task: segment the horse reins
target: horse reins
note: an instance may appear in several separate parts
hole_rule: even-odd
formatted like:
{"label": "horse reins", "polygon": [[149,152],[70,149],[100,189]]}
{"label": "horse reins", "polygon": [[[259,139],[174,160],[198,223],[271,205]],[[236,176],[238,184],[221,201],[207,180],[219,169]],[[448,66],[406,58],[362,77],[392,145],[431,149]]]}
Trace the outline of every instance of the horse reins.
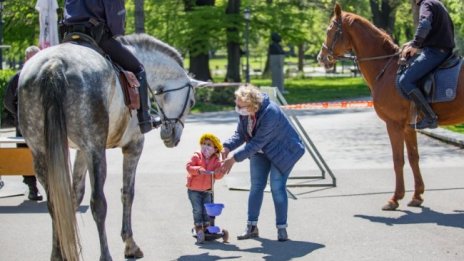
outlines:
{"label": "horse reins", "polygon": [[379,56],[359,58],[356,56],[344,56],[346,55],[340,56],[334,55],[333,51],[335,44],[343,34],[342,23],[338,20],[334,20],[333,22],[337,27],[330,48],[324,43],[322,43],[322,49],[326,49],[329,54],[327,57],[327,61],[333,62],[336,60],[351,60],[356,66],[359,69],[358,63],[361,62],[379,60],[390,58],[383,68],[376,77],[376,81],[382,76],[390,64],[394,57],[398,56],[402,52],[398,51],[393,54]]}
{"label": "horse reins", "polygon": [[[191,90],[193,90],[193,85],[189,82],[184,85],[180,87],[172,89],[166,90],[162,90],[153,92],[150,87],[149,89],[152,94],[153,97],[155,97],[155,101],[158,108],[163,117],[162,116],[162,121],[165,122],[171,122],[175,123],[180,122],[182,126],[184,126],[183,122],[180,119],[184,113],[188,103],[190,95]],[[188,88],[188,90],[184,104],[182,109],[178,117],[174,118],[171,118],[167,117],[164,111],[160,105],[159,105],[157,99],[156,101],[156,96],[164,94],[171,92],[178,91],[184,89],[184,88]]]}

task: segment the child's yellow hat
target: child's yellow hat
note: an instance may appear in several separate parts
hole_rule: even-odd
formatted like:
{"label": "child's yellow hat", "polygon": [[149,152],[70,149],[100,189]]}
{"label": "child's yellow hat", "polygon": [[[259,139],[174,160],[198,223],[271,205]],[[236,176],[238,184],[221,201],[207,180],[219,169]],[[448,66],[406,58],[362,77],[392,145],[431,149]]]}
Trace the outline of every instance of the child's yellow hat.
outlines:
{"label": "child's yellow hat", "polygon": [[205,139],[207,139],[211,140],[214,145],[218,151],[219,152],[221,152],[223,148],[222,144],[219,138],[218,138],[214,135],[210,133],[204,133],[200,138],[200,142],[199,140],[200,145],[202,144]]}

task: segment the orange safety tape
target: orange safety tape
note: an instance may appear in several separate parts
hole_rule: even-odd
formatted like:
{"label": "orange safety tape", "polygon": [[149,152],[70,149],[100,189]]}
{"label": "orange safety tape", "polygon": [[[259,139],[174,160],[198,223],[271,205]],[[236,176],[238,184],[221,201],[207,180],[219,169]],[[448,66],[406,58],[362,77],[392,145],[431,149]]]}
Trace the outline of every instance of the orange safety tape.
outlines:
{"label": "orange safety tape", "polygon": [[338,102],[319,102],[309,103],[297,104],[293,104],[282,106],[283,108],[288,109],[296,110],[313,109],[336,109],[357,108],[369,108],[373,107],[373,101],[340,101]]}

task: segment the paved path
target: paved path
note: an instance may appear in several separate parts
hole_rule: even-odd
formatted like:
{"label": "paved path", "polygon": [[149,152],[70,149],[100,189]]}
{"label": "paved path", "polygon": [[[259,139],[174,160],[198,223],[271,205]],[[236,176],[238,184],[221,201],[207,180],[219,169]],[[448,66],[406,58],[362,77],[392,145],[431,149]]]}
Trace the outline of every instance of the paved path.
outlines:
{"label": "paved path", "polygon": [[[212,113],[190,116],[181,142],[176,149],[166,149],[160,141],[158,130],[147,134],[146,147],[140,162],[137,179],[133,221],[135,238],[145,253],[145,260],[278,260],[464,260],[464,160],[464,151],[458,147],[446,144],[423,135],[418,135],[422,170],[426,186],[424,208],[410,208],[405,205],[412,195],[413,186],[410,168],[405,168],[407,194],[398,211],[388,212],[381,211],[381,207],[393,193],[394,183],[390,146],[384,125],[376,116],[372,109],[352,109],[348,110],[302,111],[297,113],[301,122],[336,176],[338,186],[334,188],[291,188],[290,191],[298,198],[289,202],[289,235],[292,240],[284,243],[276,242],[276,231],[274,227],[274,213],[270,193],[266,193],[259,223],[261,239],[238,241],[234,237],[243,231],[245,225],[247,192],[229,190],[227,184],[238,181],[246,183],[248,162],[237,164],[229,176],[216,184],[216,201],[226,205],[221,216],[217,217],[217,225],[230,231],[231,243],[211,242],[197,246],[189,233],[192,224],[191,211],[185,187],[185,164],[192,152],[198,148],[198,137],[205,131],[216,133],[222,140],[232,134],[236,123],[236,115],[232,113]],[[28,201],[23,197],[0,198],[0,260],[49,260],[51,245],[51,228],[45,202],[36,203]],[[114,260],[123,260],[123,245],[120,238],[121,209],[120,198],[122,156],[119,149],[108,150],[108,176],[105,190],[109,205],[107,223],[107,228],[110,250]],[[98,260],[99,252],[96,228],[89,207],[89,196],[87,192],[78,215],[84,260]],[[317,173],[317,168],[307,154],[295,167],[294,176]],[[6,182],[19,182],[21,177],[3,177]]]}

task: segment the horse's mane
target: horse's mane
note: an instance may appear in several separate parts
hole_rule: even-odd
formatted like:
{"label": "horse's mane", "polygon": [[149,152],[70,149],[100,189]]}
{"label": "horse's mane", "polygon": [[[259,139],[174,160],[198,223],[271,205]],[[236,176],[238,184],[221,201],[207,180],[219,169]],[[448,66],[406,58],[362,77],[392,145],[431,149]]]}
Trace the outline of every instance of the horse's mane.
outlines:
{"label": "horse's mane", "polygon": [[176,49],[157,39],[147,34],[142,33],[140,34],[134,34],[118,37],[118,40],[122,43],[126,45],[130,45],[141,49],[150,50],[157,50],[165,54],[174,59],[177,63],[183,67],[183,59],[180,53]]}
{"label": "horse's mane", "polygon": [[357,22],[361,24],[362,24],[363,28],[366,27],[370,29],[369,31],[374,32],[374,36],[379,39],[384,43],[383,47],[386,51],[390,51],[397,52],[399,49],[398,45],[394,43],[394,42],[391,36],[382,29],[381,29],[377,27],[365,18],[355,14],[347,12],[343,12],[342,19],[346,20],[346,21],[350,26]]}

